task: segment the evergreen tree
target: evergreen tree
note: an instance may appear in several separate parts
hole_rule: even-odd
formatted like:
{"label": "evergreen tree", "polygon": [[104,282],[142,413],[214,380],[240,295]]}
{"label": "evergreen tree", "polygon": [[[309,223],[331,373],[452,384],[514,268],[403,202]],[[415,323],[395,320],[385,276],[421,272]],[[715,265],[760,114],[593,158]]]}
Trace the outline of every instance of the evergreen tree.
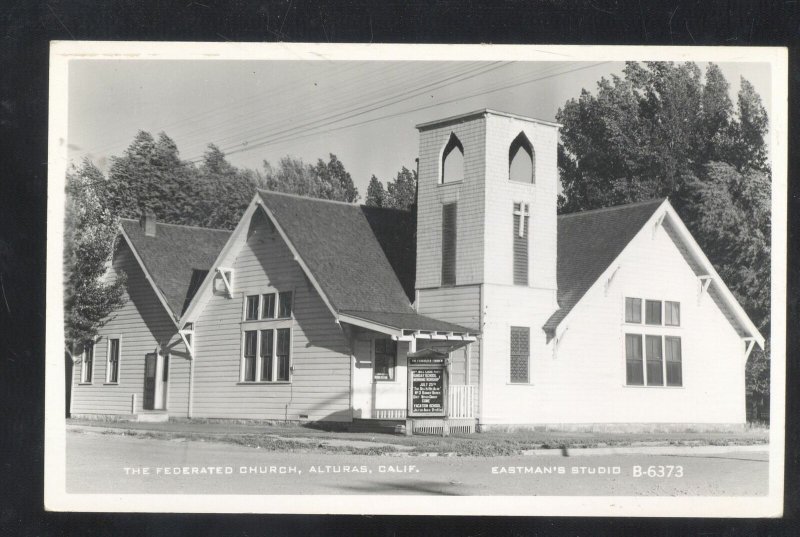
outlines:
{"label": "evergreen tree", "polygon": [[198,216],[201,220],[201,226],[226,229],[233,229],[236,225],[255,194],[256,184],[253,172],[249,170],[241,170],[230,164],[225,158],[225,154],[214,144],[209,144],[203,157],[203,161],[197,173],[197,181],[201,192],[199,212]]}
{"label": "evergreen tree", "polygon": [[385,206],[387,194],[381,181],[374,175],[372,175],[367,190],[367,196],[364,205],[376,207],[381,207]]}

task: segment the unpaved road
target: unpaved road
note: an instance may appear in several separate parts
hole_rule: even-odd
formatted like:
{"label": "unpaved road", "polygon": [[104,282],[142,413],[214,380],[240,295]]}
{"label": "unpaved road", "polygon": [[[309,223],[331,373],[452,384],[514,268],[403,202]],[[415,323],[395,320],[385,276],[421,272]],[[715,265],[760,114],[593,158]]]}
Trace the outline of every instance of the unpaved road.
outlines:
{"label": "unpaved road", "polygon": [[[609,455],[587,456],[572,451],[570,456],[465,457],[365,456],[338,454],[270,452],[222,443],[144,439],[121,436],[68,432],[67,437],[67,493],[302,494],[534,495],[763,495],[767,493],[768,475],[767,451],[696,455]],[[636,466],[642,474],[635,478]]]}

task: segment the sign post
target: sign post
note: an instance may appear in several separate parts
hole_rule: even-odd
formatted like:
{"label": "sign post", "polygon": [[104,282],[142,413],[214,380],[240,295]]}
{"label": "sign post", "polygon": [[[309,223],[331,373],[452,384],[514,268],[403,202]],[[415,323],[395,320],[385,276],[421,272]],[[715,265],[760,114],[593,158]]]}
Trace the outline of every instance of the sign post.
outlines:
{"label": "sign post", "polygon": [[408,355],[408,387],[406,435],[413,435],[413,418],[442,418],[444,423],[443,428],[443,436],[448,434],[447,413],[447,404],[448,376],[447,365],[448,355],[431,349],[426,349]]}

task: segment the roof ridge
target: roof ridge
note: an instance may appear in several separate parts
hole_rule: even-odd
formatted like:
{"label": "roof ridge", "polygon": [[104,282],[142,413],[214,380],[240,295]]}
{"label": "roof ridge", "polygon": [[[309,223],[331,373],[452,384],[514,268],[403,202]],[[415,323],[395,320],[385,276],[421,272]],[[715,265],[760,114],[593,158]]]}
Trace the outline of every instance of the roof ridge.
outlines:
{"label": "roof ridge", "polygon": [[358,208],[360,204],[353,203],[336,200],[333,200],[308,196],[297,194],[281,192],[260,188],[257,189],[259,194],[264,193],[268,195],[275,195],[289,197],[318,202],[322,202],[335,204]]}
{"label": "roof ridge", "polygon": [[609,211],[624,209],[643,205],[659,203],[660,204],[668,200],[668,197],[663,197],[661,198],[655,198],[648,200],[624,204],[579,211],[558,215],[558,218],[562,218],[574,216],[580,216],[590,214],[595,214],[601,212],[611,212]]}
{"label": "roof ridge", "polygon": [[[166,222],[162,222],[156,221],[156,225],[162,225],[185,228],[205,230],[206,231],[210,231],[232,233],[232,230],[225,229],[219,228],[215,228],[193,225],[178,224]],[[130,218],[126,218],[120,217],[119,220],[124,221],[132,222],[138,224],[139,220]]]}

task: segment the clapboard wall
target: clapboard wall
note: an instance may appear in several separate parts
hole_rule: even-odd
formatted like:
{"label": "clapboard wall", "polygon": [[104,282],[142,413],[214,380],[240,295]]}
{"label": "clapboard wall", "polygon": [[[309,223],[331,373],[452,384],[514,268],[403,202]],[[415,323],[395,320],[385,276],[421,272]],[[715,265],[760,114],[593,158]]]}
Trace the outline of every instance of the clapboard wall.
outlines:
{"label": "clapboard wall", "polygon": [[[196,358],[193,382],[192,416],[196,418],[230,418],[234,419],[293,420],[303,419],[316,420],[347,421],[351,420],[350,399],[350,350],[341,329],[279,235],[259,210],[253,218],[247,240],[232,266],[234,273],[233,297],[217,292],[211,297],[195,323],[195,350]],[[289,383],[240,383],[243,330],[268,328],[291,326],[291,361],[293,372]],[[292,321],[259,322],[243,321],[246,295],[294,291],[294,312]]]}
{"label": "clapboard wall", "polygon": [[[169,348],[170,362],[167,409],[171,415],[186,416],[188,408],[189,361],[185,348],[176,333],[175,325],[153,289],[127,243],[123,240],[118,245],[108,277],[113,280],[121,269],[127,276],[127,281],[124,305],[110,316],[107,323],[100,331],[95,347],[92,383],[81,383],[82,364],[77,363],[73,369],[73,380],[71,414],[75,416],[128,415],[142,411],[144,387],[144,360],[146,354],[154,352],[161,342],[164,352]],[[118,383],[106,383],[109,339],[120,338],[119,368]],[[135,404],[132,408],[132,395],[135,395]]]}

